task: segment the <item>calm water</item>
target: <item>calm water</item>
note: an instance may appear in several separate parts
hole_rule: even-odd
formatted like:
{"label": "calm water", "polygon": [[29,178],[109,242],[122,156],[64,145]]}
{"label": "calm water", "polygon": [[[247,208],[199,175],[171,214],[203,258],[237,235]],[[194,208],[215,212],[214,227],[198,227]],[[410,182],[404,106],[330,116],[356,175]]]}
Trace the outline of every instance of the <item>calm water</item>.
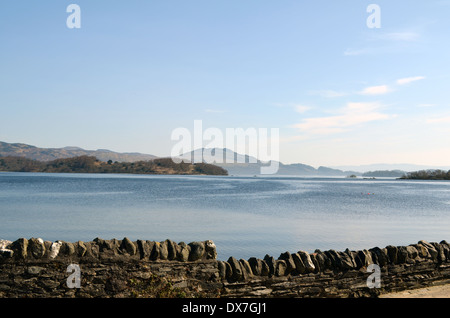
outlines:
{"label": "calm water", "polygon": [[97,237],[107,239],[128,237],[133,240],[142,239],[157,241],[168,239],[187,242],[212,239],[217,245],[219,259],[225,260],[230,256],[247,259],[253,256],[262,258],[267,254],[277,257],[283,252],[308,251],[334,249],[338,250],[371,248],[375,246],[410,244],[423,239],[430,241],[450,240],[450,182],[440,181],[404,181],[392,179],[371,180],[334,178],[255,177],[165,176],[15,173],[0,173],[0,239],[15,240],[20,237],[40,237],[46,240],[89,241]]}

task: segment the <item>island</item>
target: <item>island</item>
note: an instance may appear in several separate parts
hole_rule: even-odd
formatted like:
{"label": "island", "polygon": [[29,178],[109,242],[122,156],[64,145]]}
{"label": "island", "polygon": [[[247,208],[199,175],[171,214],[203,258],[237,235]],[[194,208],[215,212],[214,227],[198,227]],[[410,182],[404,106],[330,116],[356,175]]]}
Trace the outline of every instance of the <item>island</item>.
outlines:
{"label": "island", "polygon": [[46,162],[15,156],[0,157],[0,171],[7,172],[35,172],[58,173],[117,173],[140,174],[170,174],[193,175],[228,175],[227,170],[215,165],[204,163],[192,163],[182,161],[178,163],[174,162],[171,158],[159,158],[145,161],[127,162],[119,162],[110,160],[106,162],[98,160],[96,157],[83,155],[71,158],[58,159]]}
{"label": "island", "polygon": [[405,174],[401,177],[398,179],[405,179],[426,180],[450,180],[450,170],[446,172],[446,171],[438,169],[436,170],[422,170],[413,172],[409,172]]}

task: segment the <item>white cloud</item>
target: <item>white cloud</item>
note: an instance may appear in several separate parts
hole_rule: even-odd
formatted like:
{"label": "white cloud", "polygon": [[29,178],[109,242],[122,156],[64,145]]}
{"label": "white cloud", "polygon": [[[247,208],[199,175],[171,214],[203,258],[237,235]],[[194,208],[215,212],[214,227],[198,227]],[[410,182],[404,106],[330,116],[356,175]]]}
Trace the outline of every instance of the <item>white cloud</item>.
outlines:
{"label": "white cloud", "polygon": [[300,123],[293,126],[306,134],[320,134],[318,135],[338,133],[346,131],[355,126],[369,122],[393,118],[389,115],[380,112],[377,110],[383,106],[376,102],[366,103],[348,103],[346,107],[342,108],[339,115],[323,117],[318,117],[305,119]]}
{"label": "white cloud", "polygon": [[425,79],[425,77],[423,76],[416,76],[414,77],[410,77],[399,79],[395,82],[399,85],[403,85],[408,84],[412,82]]}
{"label": "white cloud", "polygon": [[349,48],[345,50],[344,53],[345,56],[356,56],[368,53],[370,52],[370,50],[366,48],[362,49],[353,49]]}
{"label": "white cloud", "polygon": [[428,124],[447,123],[445,124],[450,123],[450,115],[449,117],[445,117],[435,118],[427,119],[426,122]]}
{"label": "white cloud", "polygon": [[303,113],[311,109],[311,107],[310,106],[300,105],[295,105],[295,111],[299,113]]}
{"label": "white cloud", "polygon": [[317,91],[314,91],[310,94],[317,95],[327,98],[334,98],[346,96],[348,95],[348,93],[331,90],[321,90]]}
{"label": "white cloud", "polygon": [[380,95],[385,94],[391,91],[391,89],[386,85],[382,85],[378,86],[373,86],[365,88],[364,90],[360,92],[360,94],[367,95]]}
{"label": "white cloud", "polygon": [[377,36],[382,40],[399,41],[403,41],[410,42],[418,40],[420,36],[420,34],[416,32],[406,31],[404,32],[395,32],[387,33]]}
{"label": "white cloud", "polygon": [[362,47],[358,48],[347,48],[344,52],[344,56],[356,56],[370,54],[381,54],[390,53],[401,52],[408,48],[407,43],[415,43],[419,41],[421,37],[421,33],[417,32],[414,30],[404,30],[406,31],[391,32],[387,32],[383,33],[379,32],[375,33],[368,33],[364,34],[364,37],[361,42]]}
{"label": "white cloud", "polygon": [[205,109],[205,112],[210,113],[223,113],[226,111],[214,109]]}

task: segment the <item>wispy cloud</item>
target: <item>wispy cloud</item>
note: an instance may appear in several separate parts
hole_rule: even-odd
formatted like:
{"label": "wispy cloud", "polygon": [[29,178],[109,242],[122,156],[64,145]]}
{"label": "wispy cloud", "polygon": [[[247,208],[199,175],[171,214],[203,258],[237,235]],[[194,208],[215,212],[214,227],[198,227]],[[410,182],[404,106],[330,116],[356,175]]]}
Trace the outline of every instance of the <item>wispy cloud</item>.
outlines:
{"label": "wispy cloud", "polygon": [[450,116],[446,117],[432,118],[426,120],[426,123],[429,124],[439,124],[443,123],[447,124],[450,123]]}
{"label": "wispy cloud", "polygon": [[402,85],[409,84],[409,83],[425,79],[425,77],[423,76],[416,76],[414,77],[410,77],[399,79],[395,82],[399,85]]}
{"label": "wispy cloud", "polygon": [[318,95],[322,97],[328,98],[332,98],[343,97],[348,95],[348,93],[344,92],[337,91],[333,90],[320,90],[316,91],[313,91],[309,93],[313,95]]}
{"label": "wispy cloud", "polygon": [[304,105],[295,105],[294,109],[295,109],[296,112],[300,113],[304,113],[311,109],[312,107]]}
{"label": "wispy cloud", "polygon": [[334,116],[318,117],[304,119],[301,123],[294,125],[294,127],[307,134],[321,135],[325,135],[343,132],[348,130],[355,126],[369,122],[388,119],[393,116],[381,112],[378,110],[384,106],[377,102],[366,102],[364,103],[348,103],[345,107],[340,110],[338,114]]}
{"label": "wispy cloud", "polygon": [[395,32],[385,33],[375,36],[376,39],[383,40],[401,42],[411,42],[416,41],[420,38],[420,34],[416,32],[409,31],[405,31],[403,32]]}
{"label": "wispy cloud", "polygon": [[423,104],[419,104],[418,107],[428,107],[426,108],[431,107],[437,106],[435,104],[425,103],[421,103]]}
{"label": "wispy cloud", "polygon": [[[363,90],[359,92],[359,94],[366,95],[383,95],[393,91],[394,90],[392,86],[386,85],[380,85],[376,86],[372,86],[364,88]],[[425,77],[423,76],[416,76],[412,77],[408,77],[399,79],[397,79],[395,83],[398,85],[404,85],[421,80],[425,79]]]}
{"label": "wispy cloud", "polygon": [[368,87],[364,89],[360,92],[360,94],[365,95],[382,95],[390,92],[391,90],[388,85],[380,85],[378,86],[374,86]]}
{"label": "wispy cloud", "polygon": [[205,109],[205,112],[210,113],[222,113],[226,112],[224,110],[212,109]]}
{"label": "wispy cloud", "polygon": [[343,54],[346,56],[355,56],[371,54],[379,54],[397,52],[401,52],[408,48],[413,43],[419,42],[422,34],[414,30],[408,30],[404,31],[390,32],[379,33],[381,32],[365,34],[360,44],[361,47],[351,48],[346,49]]}
{"label": "wispy cloud", "polygon": [[348,48],[344,51],[344,55],[347,56],[356,56],[369,53],[373,51],[374,50],[368,49],[370,48],[356,49]]}

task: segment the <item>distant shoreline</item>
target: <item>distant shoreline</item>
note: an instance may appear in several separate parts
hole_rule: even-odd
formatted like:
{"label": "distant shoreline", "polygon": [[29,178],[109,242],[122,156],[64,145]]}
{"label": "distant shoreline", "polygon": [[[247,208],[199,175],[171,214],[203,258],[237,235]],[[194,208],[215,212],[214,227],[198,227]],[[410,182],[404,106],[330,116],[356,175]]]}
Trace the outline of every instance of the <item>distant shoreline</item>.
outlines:
{"label": "distant shoreline", "polygon": [[48,162],[43,162],[22,157],[0,157],[0,171],[5,172],[25,172],[48,173],[83,173],[106,174],[110,173],[121,174],[161,175],[228,175],[227,170],[212,164],[200,163],[186,163],[184,162],[176,163],[170,158],[160,158],[146,161],[128,162],[114,162],[110,160],[107,162],[103,162],[92,156],[80,156],[66,159],[58,159]]}
{"label": "distant shoreline", "polygon": [[450,169],[447,173],[446,171],[437,169],[438,170],[422,170],[414,172],[410,172],[399,178],[399,179],[410,180],[450,180]]}

